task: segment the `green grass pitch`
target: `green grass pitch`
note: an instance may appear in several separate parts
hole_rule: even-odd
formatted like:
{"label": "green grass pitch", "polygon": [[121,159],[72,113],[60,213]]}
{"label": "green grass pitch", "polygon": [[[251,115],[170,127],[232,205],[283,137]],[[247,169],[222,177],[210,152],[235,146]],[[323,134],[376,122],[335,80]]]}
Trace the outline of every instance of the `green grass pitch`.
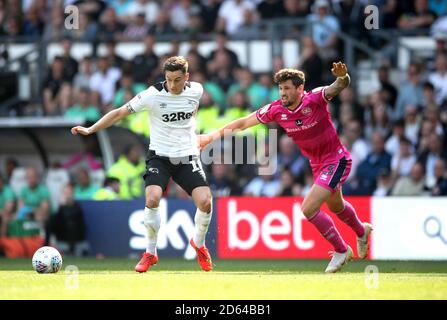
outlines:
{"label": "green grass pitch", "polygon": [[[145,299],[196,300],[245,299],[249,300],[264,299],[268,300],[283,299],[447,299],[447,261],[429,262],[383,261],[353,261],[337,274],[323,274],[328,260],[216,260],[214,271],[206,273],[200,270],[195,260],[191,261],[163,258],[161,255],[159,263],[144,274],[138,274],[133,269],[138,259],[110,258],[99,260],[92,258],[76,259],[67,257],[60,272],[56,274],[38,274],[32,270],[31,259],[0,259],[0,300],[11,299]],[[66,271],[68,265],[74,265],[80,270],[78,274]],[[379,271],[376,275],[364,271],[368,264]]]}

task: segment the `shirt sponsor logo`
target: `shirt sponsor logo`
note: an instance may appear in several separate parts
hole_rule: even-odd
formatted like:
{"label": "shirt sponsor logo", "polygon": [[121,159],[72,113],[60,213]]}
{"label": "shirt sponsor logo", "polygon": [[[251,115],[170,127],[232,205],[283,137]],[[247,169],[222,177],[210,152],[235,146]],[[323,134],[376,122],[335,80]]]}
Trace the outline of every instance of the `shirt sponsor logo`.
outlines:
{"label": "shirt sponsor logo", "polygon": [[309,115],[312,111],[313,110],[309,107],[305,107],[305,109],[304,107],[302,111],[301,111],[303,115]]}

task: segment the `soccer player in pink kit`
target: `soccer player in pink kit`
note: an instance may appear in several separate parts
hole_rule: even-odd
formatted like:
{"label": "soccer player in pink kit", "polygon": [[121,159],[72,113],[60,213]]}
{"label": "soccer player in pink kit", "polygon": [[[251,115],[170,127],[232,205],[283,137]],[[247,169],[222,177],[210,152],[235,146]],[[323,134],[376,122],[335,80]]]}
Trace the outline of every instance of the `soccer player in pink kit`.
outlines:
{"label": "soccer player in pink kit", "polygon": [[332,73],[337,79],[329,86],[316,88],[309,92],[304,91],[305,76],[303,72],[293,69],[283,69],[275,74],[274,79],[279,86],[281,100],[274,101],[245,117],[236,120],[213,132],[199,136],[199,144],[201,149],[214,140],[238,130],[243,130],[261,123],[276,122],[280,125],[299,147],[304,155],[309,158],[314,178],[314,184],[302,204],[302,211],[306,218],[315,226],[325,239],[333,245],[334,251],[332,258],[325,271],[330,273],[337,272],[353,257],[352,249],[345,242],[337,230],[331,217],[320,209],[323,203],[327,204],[329,208],[336,216],[353,229],[357,236],[357,247],[359,258],[365,258],[368,251],[368,237],[372,230],[371,224],[360,222],[353,206],[343,198],[341,187],[342,183],[346,180],[350,172],[352,162],[349,152],[341,143],[331,119],[327,103],[349,85],[350,81],[346,66],[343,62],[333,63]]}

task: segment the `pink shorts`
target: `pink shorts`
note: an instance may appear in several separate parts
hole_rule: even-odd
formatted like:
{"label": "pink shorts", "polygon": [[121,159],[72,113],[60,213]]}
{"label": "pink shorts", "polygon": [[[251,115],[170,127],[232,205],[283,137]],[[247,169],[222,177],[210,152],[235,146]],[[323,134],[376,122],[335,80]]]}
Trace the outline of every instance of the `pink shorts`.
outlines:
{"label": "pink shorts", "polygon": [[349,175],[351,168],[352,164],[352,160],[344,157],[335,162],[330,162],[318,164],[312,164],[311,162],[311,167],[314,179],[314,183],[322,187],[327,189],[333,193],[344,183]]}

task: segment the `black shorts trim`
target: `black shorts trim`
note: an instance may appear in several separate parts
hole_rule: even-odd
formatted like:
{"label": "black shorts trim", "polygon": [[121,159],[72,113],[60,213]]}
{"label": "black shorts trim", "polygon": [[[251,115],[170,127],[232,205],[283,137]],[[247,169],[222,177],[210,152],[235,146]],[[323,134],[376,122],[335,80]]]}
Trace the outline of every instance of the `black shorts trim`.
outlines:
{"label": "black shorts trim", "polygon": [[343,176],[345,170],[348,162],[345,157],[344,157],[339,160],[339,164],[332,178],[329,183],[329,185],[333,190],[337,186]]}

